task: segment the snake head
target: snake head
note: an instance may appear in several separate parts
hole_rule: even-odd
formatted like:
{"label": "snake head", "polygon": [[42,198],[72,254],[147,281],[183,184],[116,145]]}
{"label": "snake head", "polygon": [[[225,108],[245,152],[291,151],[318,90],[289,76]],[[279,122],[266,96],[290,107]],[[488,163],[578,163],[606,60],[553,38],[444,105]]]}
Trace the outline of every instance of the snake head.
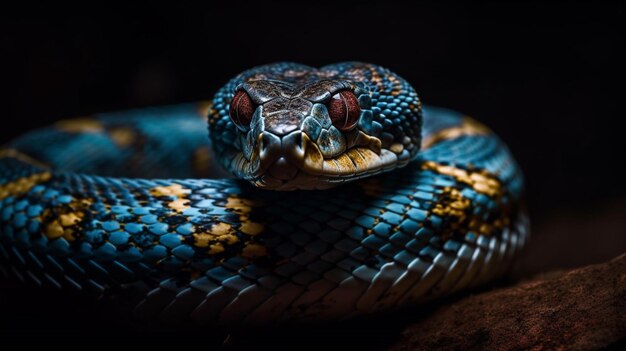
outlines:
{"label": "snake head", "polygon": [[413,89],[400,78],[377,66],[359,63],[342,63],[317,69],[293,63],[280,63],[251,69],[239,75],[219,91],[214,98],[214,107],[209,114],[209,135],[217,156],[223,166],[236,176],[247,180],[259,187],[282,190],[303,189],[323,189],[406,165],[416,155],[419,148],[421,123],[421,106]]}

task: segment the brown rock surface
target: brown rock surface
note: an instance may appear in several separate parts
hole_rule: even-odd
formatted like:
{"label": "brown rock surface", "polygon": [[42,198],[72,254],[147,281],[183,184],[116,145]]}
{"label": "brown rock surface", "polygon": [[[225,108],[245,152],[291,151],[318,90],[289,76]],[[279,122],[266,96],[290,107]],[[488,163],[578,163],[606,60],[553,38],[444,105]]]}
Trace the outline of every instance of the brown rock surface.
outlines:
{"label": "brown rock surface", "polygon": [[545,276],[510,287],[491,291],[468,297],[446,306],[441,307],[428,316],[405,328],[399,341],[392,346],[390,350],[479,349],[497,350],[518,349],[545,350],[560,349],[587,350],[596,349],[623,342],[626,337],[626,253],[606,263],[588,266],[557,275]]}

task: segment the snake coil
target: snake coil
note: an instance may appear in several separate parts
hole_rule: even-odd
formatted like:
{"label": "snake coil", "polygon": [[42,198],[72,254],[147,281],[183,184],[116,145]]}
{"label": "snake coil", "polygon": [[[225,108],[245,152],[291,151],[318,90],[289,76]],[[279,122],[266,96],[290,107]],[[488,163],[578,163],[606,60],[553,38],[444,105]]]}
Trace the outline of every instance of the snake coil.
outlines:
{"label": "snake coil", "polygon": [[[225,325],[338,319],[400,308],[481,284],[505,272],[528,238],[528,222],[521,205],[523,186],[522,175],[505,145],[487,128],[468,117],[446,109],[422,106],[417,94],[405,80],[386,69],[370,64],[351,62],[315,68],[293,63],[281,63],[253,68],[230,80],[210,102],[102,114],[66,121],[21,136],[0,150],[0,273],[39,285],[120,299],[131,305],[136,316],[178,322],[188,320]],[[206,142],[207,115],[210,145]]]}

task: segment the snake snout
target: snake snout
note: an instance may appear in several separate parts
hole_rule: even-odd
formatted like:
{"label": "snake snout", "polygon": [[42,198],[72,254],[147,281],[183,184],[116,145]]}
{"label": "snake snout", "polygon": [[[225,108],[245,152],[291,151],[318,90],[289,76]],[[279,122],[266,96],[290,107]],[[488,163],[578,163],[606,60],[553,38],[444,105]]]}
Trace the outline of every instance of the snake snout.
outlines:
{"label": "snake snout", "polygon": [[268,174],[277,179],[284,180],[292,179],[296,174],[298,170],[297,164],[297,160],[301,158],[302,142],[302,132],[297,130],[285,135],[280,136],[270,131],[261,132],[259,149],[260,165],[258,177]]}
{"label": "snake snout", "polygon": [[266,130],[259,135],[258,144],[259,166],[252,181],[257,187],[279,189],[285,190],[309,188],[308,183],[322,172],[322,164],[323,158],[318,148],[314,146],[302,130],[298,129],[284,135],[280,136]]}
{"label": "snake snout", "polygon": [[289,180],[294,178],[298,171],[298,169],[294,166],[284,157],[280,157],[269,167],[268,172],[271,176],[277,179],[282,180]]}

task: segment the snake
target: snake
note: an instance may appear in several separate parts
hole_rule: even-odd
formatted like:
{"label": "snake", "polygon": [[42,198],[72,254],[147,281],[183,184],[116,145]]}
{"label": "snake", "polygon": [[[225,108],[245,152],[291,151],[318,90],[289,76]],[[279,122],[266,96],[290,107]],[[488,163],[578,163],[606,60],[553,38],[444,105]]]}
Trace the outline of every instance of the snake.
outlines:
{"label": "snake", "polygon": [[207,101],[96,114],[59,121],[48,127],[32,130],[5,144],[0,151],[0,272],[3,277],[72,296],[93,296],[110,301],[121,301],[136,320],[232,325],[330,321],[401,310],[480,286],[507,273],[529,239],[529,221],[523,200],[524,178],[509,149],[491,130],[476,120],[449,109],[423,105],[414,88],[400,76],[381,66],[359,62],[343,62],[316,68],[296,63],[284,62],[254,67],[235,76]]}

